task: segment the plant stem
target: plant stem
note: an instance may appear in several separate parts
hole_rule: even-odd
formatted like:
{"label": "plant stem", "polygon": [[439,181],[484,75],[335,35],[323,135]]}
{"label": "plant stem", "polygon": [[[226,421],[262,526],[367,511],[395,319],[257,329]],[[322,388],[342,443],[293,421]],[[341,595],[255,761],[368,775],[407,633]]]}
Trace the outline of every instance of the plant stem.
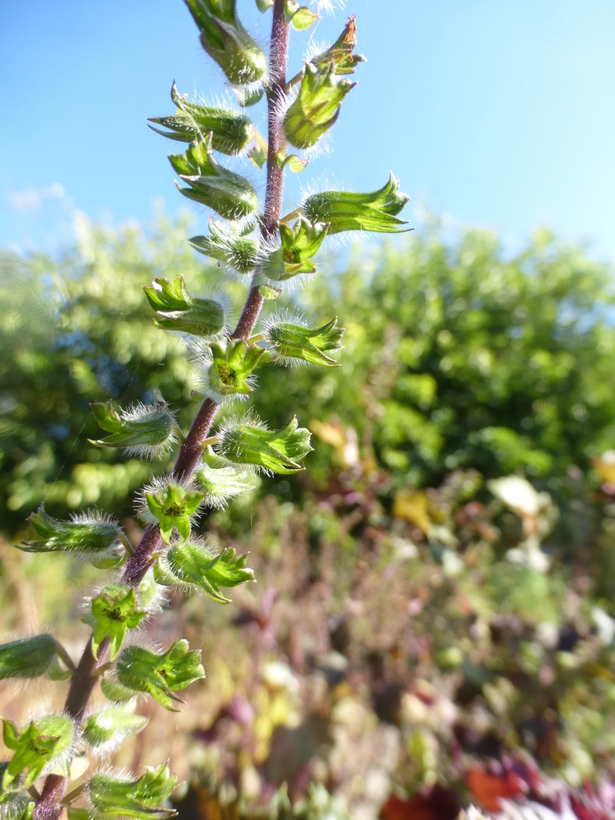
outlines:
{"label": "plant stem", "polygon": [[[267,91],[268,111],[268,138],[267,183],[264,214],[261,230],[264,239],[268,239],[276,232],[281,214],[284,171],[279,167],[277,156],[284,142],[279,114],[280,104],[285,89],[289,31],[284,9],[284,0],[274,0],[270,51],[269,84]],[[109,641],[106,637],[99,647],[98,660],[94,659],[90,639],[72,677],[64,711],[79,723],[83,717],[93,690],[98,680],[98,670],[104,659]],[[189,479],[198,463],[219,407],[212,399],[206,399],[201,406],[181,447],[172,475],[177,479]],[[137,587],[152,564],[152,556],[160,547],[162,542],[158,526],[150,525],[145,530],[140,542],[126,563],[122,582]],[[59,775],[48,775],[40,800],[36,805],[33,820],[58,820],[63,810],[62,800],[68,781]],[[256,274],[239,320],[231,339],[250,338],[264,301],[259,291]]]}

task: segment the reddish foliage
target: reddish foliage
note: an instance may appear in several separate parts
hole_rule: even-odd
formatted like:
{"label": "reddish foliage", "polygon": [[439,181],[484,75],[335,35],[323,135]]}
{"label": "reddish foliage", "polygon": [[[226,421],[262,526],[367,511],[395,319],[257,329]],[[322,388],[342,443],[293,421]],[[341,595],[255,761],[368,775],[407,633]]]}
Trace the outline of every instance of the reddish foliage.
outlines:
{"label": "reddish foliage", "polygon": [[521,795],[523,791],[520,780],[514,772],[508,771],[501,775],[488,772],[482,768],[475,767],[468,772],[465,779],[466,784],[474,799],[481,807],[494,813],[501,809],[500,800],[516,798]]}
{"label": "reddish foliage", "polygon": [[393,795],[381,809],[380,820],[456,820],[461,809],[461,805],[457,796],[453,791],[437,785],[423,794],[419,794],[408,800],[403,800]]}

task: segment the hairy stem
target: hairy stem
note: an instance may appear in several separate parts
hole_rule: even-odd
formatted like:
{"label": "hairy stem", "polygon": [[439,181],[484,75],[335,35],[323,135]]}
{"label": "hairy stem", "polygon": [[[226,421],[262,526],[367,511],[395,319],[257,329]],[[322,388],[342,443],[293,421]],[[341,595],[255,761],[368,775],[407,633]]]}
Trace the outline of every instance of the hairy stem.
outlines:
{"label": "hairy stem", "polygon": [[[274,0],[268,88],[268,138],[267,183],[264,214],[261,230],[264,239],[270,238],[276,231],[281,215],[283,188],[283,170],[279,166],[277,156],[284,142],[279,114],[280,103],[285,90],[289,31],[284,12],[284,0]],[[81,721],[99,677],[98,672],[108,648],[108,638],[99,646],[98,661],[94,658],[90,640],[72,677],[64,712],[77,721]],[[197,465],[219,408],[211,399],[206,399],[201,406],[180,449],[173,473],[176,479],[189,479]],[[154,553],[163,545],[158,526],[150,525],[145,530],[140,542],[126,564],[122,581],[132,586],[138,586],[151,566]],[[48,775],[41,797],[35,809],[34,820],[58,820],[63,810],[62,801],[67,783],[66,779],[58,775]],[[249,338],[252,334],[264,301],[258,290],[256,274],[237,325],[231,339]]]}

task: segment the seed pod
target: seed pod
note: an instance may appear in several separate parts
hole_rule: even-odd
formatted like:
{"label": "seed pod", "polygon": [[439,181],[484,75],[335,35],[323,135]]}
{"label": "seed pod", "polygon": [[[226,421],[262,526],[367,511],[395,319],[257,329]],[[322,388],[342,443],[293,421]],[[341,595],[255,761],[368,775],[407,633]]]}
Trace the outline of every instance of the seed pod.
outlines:
{"label": "seed pod", "polygon": [[247,179],[220,166],[215,159],[212,152],[212,137],[211,132],[205,140],[192,142],[185,154],[169,155],[169,160],[182,181],[186,182],[191,187],[185,188],[178,186],[181,193],[188,198],[209,207],[225,219],[234,220],[241,219],[256,214],[258,210],[258,197],[255,189]]}
{"label": "seed pod", "polygon": [[342,100],[357,84],[345,79],[340,80],[336,79],[335,63],[331,62],[319,68],[312,63],[306,63],[300,87],[296,97],[286,112],[283,122],[284,133],[289,143],[300,149],[312,148],[318,141],[336,122],[340,112]]}
{"label": "seed pod", "polygon": [[178,110],[174,116],[148,118],[150,122],[162,126],[168,130],[164,131],[149,125],[155,132],[170,139],[187,143],[194,141],[204,141],[211,132],[212,138],[212,149],[228,155],[240,154],[248,145],[254,136],[253,123],[247,115],[226,108],[205,106],[190,102],[179,94],[175,83],[172,84],[171,97]]}
{"label": "seed pod", "polygon": [[302,207],[303,213],[312,222],[320,221],[329,223],[329,234],[333,235],[340,232],[357,230],[387,233],[395,233],[410,229],[402,228],[408,223],[396,217],[409,201],[409,196],[399,192],[399,181],[391,174],[389,180],[385,186],[373,193],[360,193],[337,191],[327,191],[314,194],[307,198]]}
{"label": "seed pod", "polygon": [[201,44],[210,57],[215,60],[222,69],[230,82],[236,85],[243,85],[261,80],[267,72],[267,61],[264,54],[247,32],[238,19],[236,9],[236,0],[185,0],[195,22],[201,33]]}

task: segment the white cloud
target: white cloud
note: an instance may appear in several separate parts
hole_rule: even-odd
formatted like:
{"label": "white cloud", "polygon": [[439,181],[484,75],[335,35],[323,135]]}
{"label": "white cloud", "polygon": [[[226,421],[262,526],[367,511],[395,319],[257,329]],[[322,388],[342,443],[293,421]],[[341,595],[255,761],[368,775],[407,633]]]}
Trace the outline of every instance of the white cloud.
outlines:
{"label": "white cloud", "polygon": [[13,210],[28,214],[34,214],[40,211],[45,202],[49,200],[57,201],[65,198],[66,194],[63,186],[60,183],[56,182],[48,186],[43,187],[39,189],[25,189],[21,191],[9,191],[7,195],[9,204]]}

